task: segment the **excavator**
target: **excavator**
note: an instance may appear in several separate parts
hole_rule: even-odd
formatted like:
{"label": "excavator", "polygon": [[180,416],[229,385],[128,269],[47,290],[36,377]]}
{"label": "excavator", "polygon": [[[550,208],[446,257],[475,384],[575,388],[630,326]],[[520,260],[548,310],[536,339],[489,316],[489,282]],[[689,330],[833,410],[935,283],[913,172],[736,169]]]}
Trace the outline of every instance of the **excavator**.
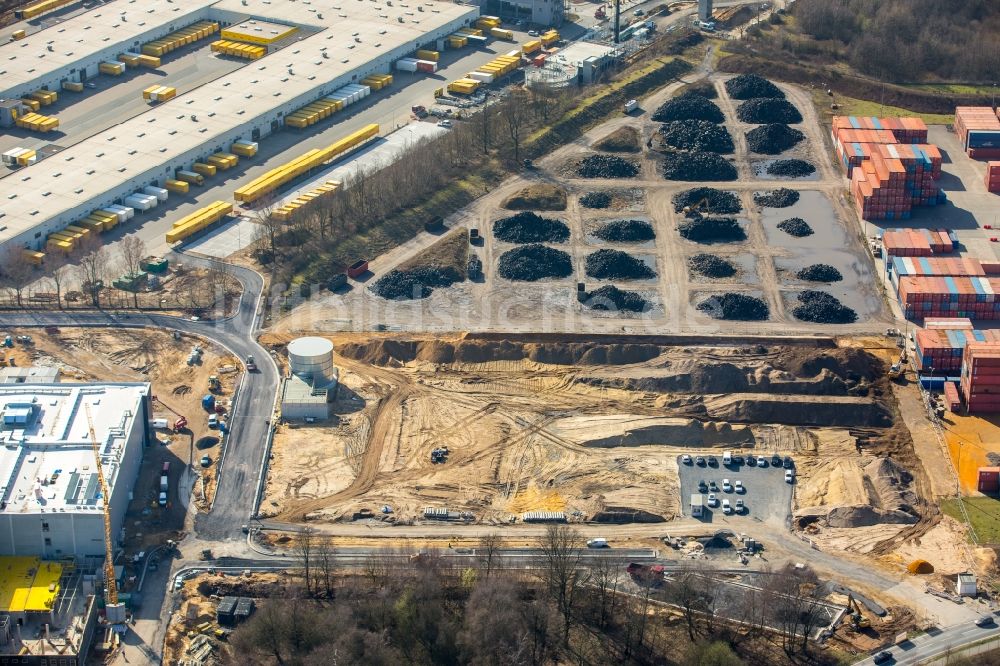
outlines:
{"label": "excavator", "polygon": [[88,430],[95,461],[95,466],[101,492],[103,509],[105,558],[104,563],[105,593],[105,614],[104,623],[109,632],[104,645],[114,646],[119,642],[117,638],[127,630],[125,605],[119,602],[117,587],[114,571],[114,551],[112,535],[111,509],[110,505],[111,495],[103,470],[99,444],[96,436],[89,404],[84,404],[85,412],[88,424]]}
{"label": "excavator", "polygon": [[863,615],[859,604],[853,597],[853,595],[848,595],[848,606],[849,620],[853,631],[858,632],[868,629],[871,625],[870,620]]}

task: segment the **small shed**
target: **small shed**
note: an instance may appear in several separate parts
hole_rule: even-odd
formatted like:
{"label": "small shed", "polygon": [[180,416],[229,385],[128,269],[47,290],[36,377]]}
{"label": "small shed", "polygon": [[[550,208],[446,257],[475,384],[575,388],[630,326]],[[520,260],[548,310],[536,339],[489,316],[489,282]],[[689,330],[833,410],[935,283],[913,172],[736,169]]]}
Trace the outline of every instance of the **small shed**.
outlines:
{"label": "small shed", "polygon": [[704,510],[704,496],[699,493],[691,494],[690,505],[690,515],[693,517],[702,517]]}
{"label": "small shed", "polygon": [[977,594],[977,583],[976,576],[971,573],[961,573],[957,575],[956,584],[956,591],[959,596],[964,596],[975,597]]}
{"label": "small shed", "polygon": [[235,614],[238,598],[234,596],[224,596],[219,602],[216,608],[217,618],[218,624],[231,626],[235,625]]}
{"label": "small shed", "polygon": [[234,614],[236,622],[242,622],[248,619],[253,613],[255,609],[255,602],[252,598],[240,597],[236,603]]}

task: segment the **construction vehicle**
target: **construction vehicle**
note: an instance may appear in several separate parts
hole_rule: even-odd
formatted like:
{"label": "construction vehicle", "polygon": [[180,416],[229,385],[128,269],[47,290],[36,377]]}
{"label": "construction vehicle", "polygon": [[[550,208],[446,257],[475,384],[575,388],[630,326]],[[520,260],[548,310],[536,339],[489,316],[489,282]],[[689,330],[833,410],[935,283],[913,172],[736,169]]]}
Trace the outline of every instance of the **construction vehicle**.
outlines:
{"label": "construction vehicle", "polygon": [[663,585],[665,569],[663,565],[646,565],[639,563],[632,562],[626,567],[626,571],[635,583],[640,585],[650,587],[659,587]]}
{"label": "construction vehicle", "polygon": [[217,391],[221,390],[221,383],[217,375],[213,375],[209,377],[208,381],[209,391]]}
{"label": "construction vehicle", "polygon": [[161,400],[155,395],[151,395],[151,401],[158,402],[166,409],[177,417],[173,425],[173,430],[176,432],[185,428],[188,424],[186,417],[178,412]]}
{"label": "construction vehicle", "polygon": [[603,5],[600,7],[598,7],[594,14],[594,18],[599,20],[603,20],[607,19],[607,14],[604,6]]}
{"label": "construction vehicle", "polygon": [[889,379],[894,380],[898,379],[903,376],[905,369],[906,356],[904,349],[896,363],[892,364],[888,372]]}
{"label": "construction vehicle", "polygon": [[849,619],[852,630],[856,632],[865,630],[871,627],[871,621],[862,614],[860,606],[850,593],[848,596],[848,607]]}
{"label": "construction vehicle", "polygon": [[110,500],[110,490],[104,475],[100,449],[94,428],[89,404],[85,403],[84,407],[88,425],[88,430],[94,456],[96,471],[102,496],[104,527],[104,548],[105,552],[104,567],[105,589],[105,622],[110,633],[123,634],[127,629],[125,604],[119,603],[117,585],[114,570],[114,549],[113,545]]}
{"label": "construction vehicle", "polygon": [[432,463],[442,463],[446,462],[449,451],[448,447],[439,447],[432,450],[431,454],[430,459]]}
{"label": "construction vehicle", "polygon": [[253,355],[247,355],[245,365],[247,372],[257,372],[258,368],[255,362]]}

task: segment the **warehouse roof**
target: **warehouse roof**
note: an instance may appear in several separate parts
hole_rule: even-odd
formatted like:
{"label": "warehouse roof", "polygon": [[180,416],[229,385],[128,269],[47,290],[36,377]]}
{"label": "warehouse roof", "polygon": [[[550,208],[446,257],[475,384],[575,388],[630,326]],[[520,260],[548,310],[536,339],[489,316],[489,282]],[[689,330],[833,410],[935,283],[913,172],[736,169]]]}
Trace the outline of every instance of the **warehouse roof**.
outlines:
{"label": "warehouse roof", "polygon": [[56,562],[43,561],[36,557],[2,556],[0,560],[0,613],[46,612],[52,609],[55,600],[59,593],[59,583],[62,573],[62,565]]}
{"label": "warehouse roof", "polygon": [[157,27],[170,23],[179,28],[195,21],[185,18],[213,4],[214,0],[130,0],[100,6],[17,40],[0,45],[0,81],[4,87],[0,91],[0,98],[4,90],[53,74],[81,60],[92,56],[117,43],[128,44]]}
{"label": "warehouse roof", "polygon": [[104,465],[104,475],[110,487],[114,487],[128,435],[136,418],[143,418],[142,399],[150,392],[148,383],[123,383],[119,384],[28,384],[0,385],[0,496],[5,512],[20,513],[69,512],[94,513],[99,507],[99,487],[89,432],[88,413],[92,422]]}
{"label": "warehouse roof", "polygon": [[[453,21],[479,14],[475,7],[444,2],[405,3],[359,2],[355,0],[321,0],[273,3],[267,0],[223,0],[211,6],[216,9],[320,29],[296,43],[153,108],[0,181],[0,244],[67,210],[71,210],[171,160],[210,142],[223,134],[296,100],[304,105],[319,95],[313,93],[318,86],[365,66],[388,50],[409,45],[418,46],[426,33]],[[86,33],[87,18],[96,12],[88,12],[60,24],[71,34]],[[173,5],[165,0],[134,0],[132,12],[141,12],[145,6]],[[122,41],[122,32],[103,27],[107,40]],[[9,47],[0,47],[0,63]],[[185,26],[192,21],[179,21],[177,28]],[[37,34],[52,34],[52,27]]]}

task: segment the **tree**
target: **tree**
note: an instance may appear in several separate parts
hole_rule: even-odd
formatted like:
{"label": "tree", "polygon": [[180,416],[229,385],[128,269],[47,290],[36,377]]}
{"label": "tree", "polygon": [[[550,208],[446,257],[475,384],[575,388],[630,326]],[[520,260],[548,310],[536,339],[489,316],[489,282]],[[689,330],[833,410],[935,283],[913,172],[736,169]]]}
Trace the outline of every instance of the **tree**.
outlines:
{"label": "tree", "polygon": [[502,541],[499,533],[492,532],[480,538],[476,552],[480,559],[482,566],[482,570],[486,578],[489,578],[493,569],[497,562]]}
{"label": "tree", "polygon": [[703,579],[693,566],[688,566],[678,571],[676,575],[672,577],[667,592],[671,602],[682,608],[686,623],[690,640],[695,641],[695,619],[699,612],[705,612],[706,606],[703,591],[704,584]]}
{"label": "tree", "polygon": [[49,261],[50,279],[56,292],[57,300],[57,306],[62,310],[62,291],[69,278],[70,271],[70,267],[65,256],[58,255]]}
{"label": "tree", "polygon": [[13,249],[7,255],[4,261],[0,266],[0,278],[2,285],[14,295],[16,304],[19,308],[23,308],[23,296],[25,291],[34,278],[34,268],[20,249]]}
{"label": "tree", "polygon": [[[120,261],[126,275],[133,276],[141,273],[143,260],[147,255],[147,251],[145,243],[138,236],[131,234],[122,238],[118,245]],[[132,292],[134,309],[138,309],[138,291],[134,290]]]}
{"label": "tree", "polygon": [[585,581],[585,577],[581,572],[580,567],[582,560],[583,539],[577,531],[565,525],[549,525],[539,547],[542,552],[543,566],[542,574],[550,595],[563,620],[563,644],[568,644],[570,626],[572,621],[578,590]]}
{"label": "tree", "polygon": [[100,294],[106,277],[109,260],[109,252],[105,245],[95,244],[92,249],[81,257],[76,271],[84,291],[90,295],[94,307],[100,308]]}
{"label": "tree", "polygon": [[[336,553],[334,548],[328,539],[320,539],[315,548],[316,554],[316,559],[323,585],[323,592],[328,599],[334,597],[333,582],[333,574],[335,566],[335,557]],[[314,592],[319,595],[319,582],[317,581]]]}
{"label": "tree", "polygon": [[277,237],[282,228],[282,222],[275,218],[274,212],[277,208],[277,200],[272,196],[267,196],[260,201],[250,216],[251,220],[257,224],[254,240],[259,244],[263,243],[267,247],[266,251],[270,257],[270,262],[261,262],[266,263],[277,262]]}
{"label": "tree", "polygon": [[518,608],[520,601],[517,588],[508,580],[484,580],[477,585],[470,595],[465,607],[464,622],[458,638],[464,657],[463,662],[477,666],[511,666],[530,663],[528,629]]}
{"label": "tree", "polygon": [[311,597],[312,591],[312,570],[314,546],[316,542],[316,538],[312,529],[307,527],[296,535],[294,551],[298,558],[303,569],[303,575],[306,595]]}
{"label": "tree", "polygon": [[713,642],[697,642],[692,645],[688,652],[684,663],[694,666],[741,666],[744,662],[733,651],[727,643],[720,641]]}
{"label": "tree", "polygon": [[501,107],[501,117],[508,136],[513,154],[514,165],[520,164],[520,152],[522,135],[528,122],[527,105],[528,101],[527,94],[523,91],[519,92],[515,90]]}
{"label": "tree", "polygon": [[476,127],[480,140],[482,155],[488,155],[492,145],[491,140],[491,127],[493,120],[493,108],[497,102],[491,103],[490,93],[487,93],[487,98],[482,110],[473,116],[473,123]]}
{"label": "tree", "polygon": [[618,587],[621,581],[621,572],[625,565],[620,559],[612,557],[602,557],[590,567],[591,583],[597,588],[597,599],[599,607],[598,618],[598,626],[602,629],[606,627],[609,619],[613,613],[617,595]]}

